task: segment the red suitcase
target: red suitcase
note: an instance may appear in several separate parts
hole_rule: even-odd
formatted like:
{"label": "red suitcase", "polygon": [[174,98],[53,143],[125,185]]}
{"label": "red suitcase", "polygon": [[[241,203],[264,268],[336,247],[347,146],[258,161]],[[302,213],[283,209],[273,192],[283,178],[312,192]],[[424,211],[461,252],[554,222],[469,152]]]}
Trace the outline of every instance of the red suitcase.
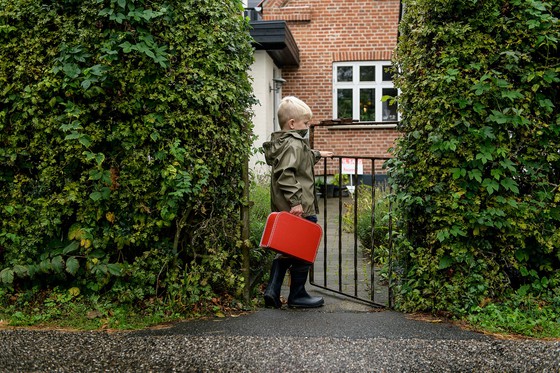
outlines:
{"label": "red suitcase", "polygon": [[273,212],[268,216],[264,231],[260,243],[260,247],[265,247],[280,253],[296,257],[310,263],[314,263],[323,232],[322,227],[317,224],[284,211],[280,212]]}

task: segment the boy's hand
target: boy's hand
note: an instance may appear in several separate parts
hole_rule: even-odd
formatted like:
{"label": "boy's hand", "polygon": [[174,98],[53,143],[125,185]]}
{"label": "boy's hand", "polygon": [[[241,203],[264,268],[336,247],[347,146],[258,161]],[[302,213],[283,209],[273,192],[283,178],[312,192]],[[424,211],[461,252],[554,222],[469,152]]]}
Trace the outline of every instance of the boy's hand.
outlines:
{"label": "boy's hand", "polygon": [[301,217],[303,214],[303,208],[301,204],[298,205],[294,206],[293,206],[290,211],[290,215],[291,214]]}
{"label": "boy's hand", "polygon": [[322,157],[332,157],[334,154],[334,152],[330,151],[320,151],[321,158]]}

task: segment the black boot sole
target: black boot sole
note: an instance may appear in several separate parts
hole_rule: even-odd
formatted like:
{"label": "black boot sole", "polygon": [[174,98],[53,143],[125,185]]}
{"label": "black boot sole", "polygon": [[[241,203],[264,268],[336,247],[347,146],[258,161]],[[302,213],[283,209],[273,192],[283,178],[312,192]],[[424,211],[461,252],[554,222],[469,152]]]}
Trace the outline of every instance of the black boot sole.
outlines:
{"label": "black boot sole", "polygon": [[292,304],[288,304],[288,307],[293,308],[318,308],[324,306],[324,302],[316,305],[302,305]]}

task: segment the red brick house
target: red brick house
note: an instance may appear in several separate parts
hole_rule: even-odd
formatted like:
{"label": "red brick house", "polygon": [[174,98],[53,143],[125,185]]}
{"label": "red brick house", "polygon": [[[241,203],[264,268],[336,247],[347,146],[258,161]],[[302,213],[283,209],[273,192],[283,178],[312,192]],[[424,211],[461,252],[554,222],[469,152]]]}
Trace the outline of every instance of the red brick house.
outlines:
{"label": "red brick house", "polygon": [[[255,86],[267,83],[275,105],[282,96],[295,95],[307,103],[314,112],[312,138],[314,149],[332,150],[338,155],[377,157],[387,157],[397,135],[398,114],[396,106],[387,101],[382,101],[382,96],[397,96],[397,91],[393,86],[390,67],[393,52],[396,46],[401,7],[400,0],[370,0],[366,1],[346,0],[265,0],[258,3],[249,1],[248,7],[253,3],[253,11],[258,13],[253,24],[260,23],[261,28],[269,24],[284,25],[284,43],[274,45],[275,50],[267,49],[268,54],[281,52],[292,55],[275,64],[271,82],[262,82],[259,75],[254,76]],[[336,172],[333,162],[329,166],[328,175]],[[260,133],[268,136],[275,128]],[[347,118],[343,123],[332,119]],[[369,173],[368,166],[364,163],[364,172]],[[267,138],[258,138],[261,144]],[[256,46],[262,49],[265,42]]]}

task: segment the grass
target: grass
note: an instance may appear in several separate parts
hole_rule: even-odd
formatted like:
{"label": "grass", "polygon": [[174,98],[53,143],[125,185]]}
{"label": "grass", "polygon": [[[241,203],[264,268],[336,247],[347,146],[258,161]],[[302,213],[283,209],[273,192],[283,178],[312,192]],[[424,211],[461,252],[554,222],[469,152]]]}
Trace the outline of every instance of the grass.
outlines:
{"label": "grass", "polygon": [[535,299],[528,296],[521,297],[514,296],[506,301],[502,302],[490,303],[476,309],[467,316],[465,321],[468,322],[472,329],[483,332],[504,335],[513,335],[543,339],[556,339],[560,338],[560,308],[553,303]]}
{"label": "grass", "polygon": [[48,328],[88,331],[97,330],[138,330],[174,322],[205,317],[225,317],[229,315],[238,315],[246,312],[246,307],[229,296],[222,299],[216,297],[193,305],[188,309],[181,307],[176,307],[157,298],[146,299],[142,303],[130,304],[118,303],[104,300],[97,295],[76,295],[67,290],[58,288],[48,290],[30,291],[7,297],[0,288],[0,328],[19,327]]}
{"label": "grass", "polygon": [[217,304],[204,309],[205,310],[196,309],[181,313],[171,311],[162,305],[154,306],[147,308],[129,305],[107,303],[103,304],[97,304],[90,299],[82,298],[63,304],[31,304],[25,308],[8,307],[0,309],[0,330],[13,327],[59,329],[82,331],[117,330],[139,330],[181,321],[211,317],[223,318],[229,316],[236,316],[248,312],[243,307],[234,307]]}
{"label": "grass", "polygon": [[151,306],[138,307],[99,301],[98,297],[73,296],[67,292],[56,289],[49,291],[44,291],[32,300],[25,300],[11,304],[5,304],[0,309],[0,327],[36,327],[59,328],[81,330],[122,329],[124,330],[141,329],[155,325],[181,319],[179,315],[166,313],[164,309],[155,304]]}

